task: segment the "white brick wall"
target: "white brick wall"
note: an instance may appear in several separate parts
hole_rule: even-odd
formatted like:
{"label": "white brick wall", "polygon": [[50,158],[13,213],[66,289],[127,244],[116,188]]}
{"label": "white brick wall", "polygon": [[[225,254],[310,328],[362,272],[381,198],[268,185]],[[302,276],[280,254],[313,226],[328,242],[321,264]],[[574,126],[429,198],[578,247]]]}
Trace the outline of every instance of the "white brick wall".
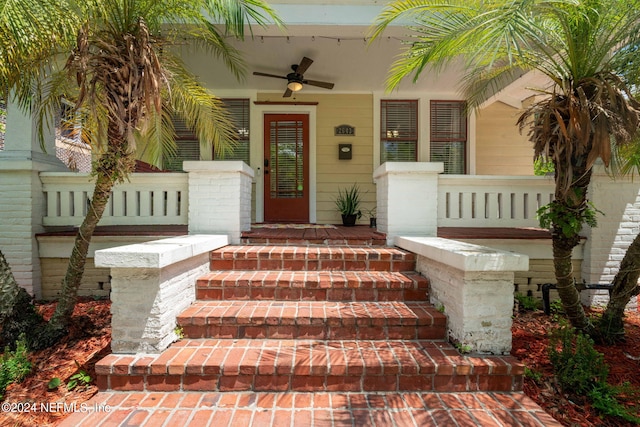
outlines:
{"label": "white brick wall", "polygon": [[40,283],[41,275],[35,234],[43,230],[41,224],[44,207],[44,200],[41,196],[40,183],[37,171],[23,170],[2,170],[2,163],[0,162],[0,224],[0,247],[11,267],[17,282],[29,292],[37,297],[41,297],[41,290]]}
{"label": "white brick wall", "polygon": [[513,307],[514,272],[528,270],[528,256],[493,249],[481,246],[439,238],[398,237],[395,244],[418,255],[417,270],[430,280],[430,302],[444,308],[448,321],[448,328],[450,340],[474,352],[496,354],[508,354],[511,349],[511,319]]}
{"label": "white brick wall", "polygon": [[[611,283],[619,269],[620,263],[628,247],[640,231],[640,180],[628,178],[618,178],[614,180],[605,174],[602,167],[596,167],[593,174],[588,196],[597,209],[601,210],[605,215],[598,214],[598,226],[594,228],[585,227],[582,234],[587,237],[582,266],[582,277],[588,283]],[[608,300],[608,291],[584,291],[582,295],[582,303],[588,305],[604,305]],[[637,298],[632,298],[629,308],[633,309],[637,308]]]}
{"label": "white brick wall", "polygon": [[195,283],[198,278],[209,271],[209,251],[227,245],[229,239],[225,236],[215,236],[193,235],[95,251],[95,266],[111,268],[112,352],[117,353],[159,353],[177,339],[175,332],[176,316],[190,305],[195,299]]}
{"label": "white brick wall", "polygon": [[376,169],[373,176],[377,186],[377,200],[378,230],[387,233],[387,243],[392,244],[395,237],[400,235],[423,236],[436,236],[437,228],[438,174],[443,172],[443,163],[386,162]]}
{"label": "white brick wall", "polygon": [[184,162],[183,169],[189,173],[189,234],[205,233],[216,234],[227,234],[230,238],[232,243],[240,243],[240,233],[250,229],[251,221],[251,198],[253,170],[242,161],[220,161],[200,162]]}

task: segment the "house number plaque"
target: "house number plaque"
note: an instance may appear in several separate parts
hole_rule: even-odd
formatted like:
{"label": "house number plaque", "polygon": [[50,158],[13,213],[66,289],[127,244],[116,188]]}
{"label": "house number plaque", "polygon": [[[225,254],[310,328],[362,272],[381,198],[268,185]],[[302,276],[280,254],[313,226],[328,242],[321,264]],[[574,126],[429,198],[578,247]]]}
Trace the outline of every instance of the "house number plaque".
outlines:
{"label": "house number plaque", "polygon": [[337,136],[355,136],[355,127],[345,124],[337,126],[334,129],[334,135]]}

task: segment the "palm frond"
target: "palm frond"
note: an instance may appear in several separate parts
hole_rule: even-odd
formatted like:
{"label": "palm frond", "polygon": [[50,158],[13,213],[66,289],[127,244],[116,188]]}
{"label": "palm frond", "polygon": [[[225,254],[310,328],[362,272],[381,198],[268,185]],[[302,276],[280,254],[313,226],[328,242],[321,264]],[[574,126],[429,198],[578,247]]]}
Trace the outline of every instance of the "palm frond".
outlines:
{"label": "palm frond", "polygon": [[232,151],[236,143],[235,137],[236,133],[232,122],[221,100],[217,98],[200,84],[182,65],[177,59],[171,61],[165,60],[165,64],[169,70],[171,91],[169,95],[168,104],[171,108],[171,112],[184,119],[188,127],[193,129],[197,135],[204,150],[213,146],[217,156],[223,157]]}
{"label": "palm frond", "polygon": [[[253,23],[264,27],[271,22],[280,27],[284,26],[283,22],[277,15],[274,9],[266,2],[262,0],[203,0],[203,5],[205,9],[212,17],[215,23],[224,23],[225,34],[244,39],[245,33],[245,28],[248,23]],[[250,25],[248,30],[252,31]]]}
{"label": "palm frond", "polygon": [[175,139],[176,135],[174,125],[173,116],[171,112],[171,107],[165,103],[160,111],[153,110],[149,114],[136,135],[140,158],[157,167],[162,168],[163,161],[176,155],[177,151],[177,147]]}

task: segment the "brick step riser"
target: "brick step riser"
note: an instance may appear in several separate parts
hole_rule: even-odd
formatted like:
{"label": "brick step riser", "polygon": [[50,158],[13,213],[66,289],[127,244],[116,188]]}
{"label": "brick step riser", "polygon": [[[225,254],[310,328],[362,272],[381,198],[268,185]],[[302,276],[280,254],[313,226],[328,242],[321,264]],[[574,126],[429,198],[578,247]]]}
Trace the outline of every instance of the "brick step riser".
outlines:
{"label": "brick step riser", "polygon": [[196,287],[196,299],[204,301],[209,300],[267,300],[290,301],[328,301],[332,302],[367,301],[377,302],[400,301],[429,301],[427,289],[409,289],[405,290],[389,289],[347,289],[343,288],[331,289],[308,289],[284,287],[211,287],[207,285]]}
{"label": "brick step riser", "polygon": [[184,324],[178,323],[182,329],[185,338],[192,339],[210,338],[221,339],[306,339],[329,340],[414,340],[418,339],[427,340],[446,340],[446,326],[440,326],[354,326],[349,327],[343,326],[307,325],[270,325],[250,326],[228,325],[188,325]]}
{"label": "brick step riser", "polygon": [[153,391],[158,392],[181,391],[215,391],[228,392],[232,391],[277,392],[295,391],[300,392],[355,392],[400,391],[470,392],[477,391],[511,392],[522,390],[523,375],[484,375],[480,374],[452,375],[425,374],[415,375],[392,374],[382,375],[369,374],[335,375],[273,374],[258,375],[246,374],[241,373],[228,375],[216,373],[207,374],[113,375],[97,375],[97,382],[99,390],[128,391]]}
{"label": "brick step riser", "polygon": [[397,272],[406,272],[415,270],[415,260],[393,260],[389,261],[373,260],[366,260],[304,259],[237,259],[212,259],[210,262],[210,271],[221,270],[254,271],[258,270],[265,271],[271,270],[278,271],[364,271]]}
{"label": "brick step riser", "polygon": [[337,239],[333,240],[329,239],[303,239],[259,238],[241,238],[241,244],[246,245],[321,245],[333,247],[338,246],[355,246],[378,247],[385,247],[387,244],[386,239],[357,240],[355,239]]}

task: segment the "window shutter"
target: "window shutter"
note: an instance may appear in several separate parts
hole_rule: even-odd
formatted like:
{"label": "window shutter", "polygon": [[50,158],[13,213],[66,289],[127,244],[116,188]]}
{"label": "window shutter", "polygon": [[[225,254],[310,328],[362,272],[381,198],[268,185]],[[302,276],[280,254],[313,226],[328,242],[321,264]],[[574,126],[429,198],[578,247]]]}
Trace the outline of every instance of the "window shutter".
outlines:
{"label": "window shutter", "polygon": [[182,171],[182,165],[183,161],[194,160],[200,160],[200,144],[196,135],[192,129],[188,126],[182,118],[173,117],[173,123],[176,135],[175,139],[176,145],[176,151],[175,155],[164,160],[164,170]]}
{"label": "window shutter", "polygon": [[236,143],[234,147],[233,152],[228,154],[225,158],[219,160],[241,160],[248,164],[250,161],[250,140],[249,136],[250,122],[250,117],[249,99],[234,99],[228,98],[222,100],[237,130],[237,134]]}
{"label": "window shutter", "polygon": [[381,100],[381,163],[388,161],[417,161],[418,124],[418,100]]}
{"label": "window shutter", "polygon": [[431,101],[430,142],[430,162],[444,162],[444,173],[451,174],[464,174],[466,162],[467,126],[466,106],[464,101]]}

